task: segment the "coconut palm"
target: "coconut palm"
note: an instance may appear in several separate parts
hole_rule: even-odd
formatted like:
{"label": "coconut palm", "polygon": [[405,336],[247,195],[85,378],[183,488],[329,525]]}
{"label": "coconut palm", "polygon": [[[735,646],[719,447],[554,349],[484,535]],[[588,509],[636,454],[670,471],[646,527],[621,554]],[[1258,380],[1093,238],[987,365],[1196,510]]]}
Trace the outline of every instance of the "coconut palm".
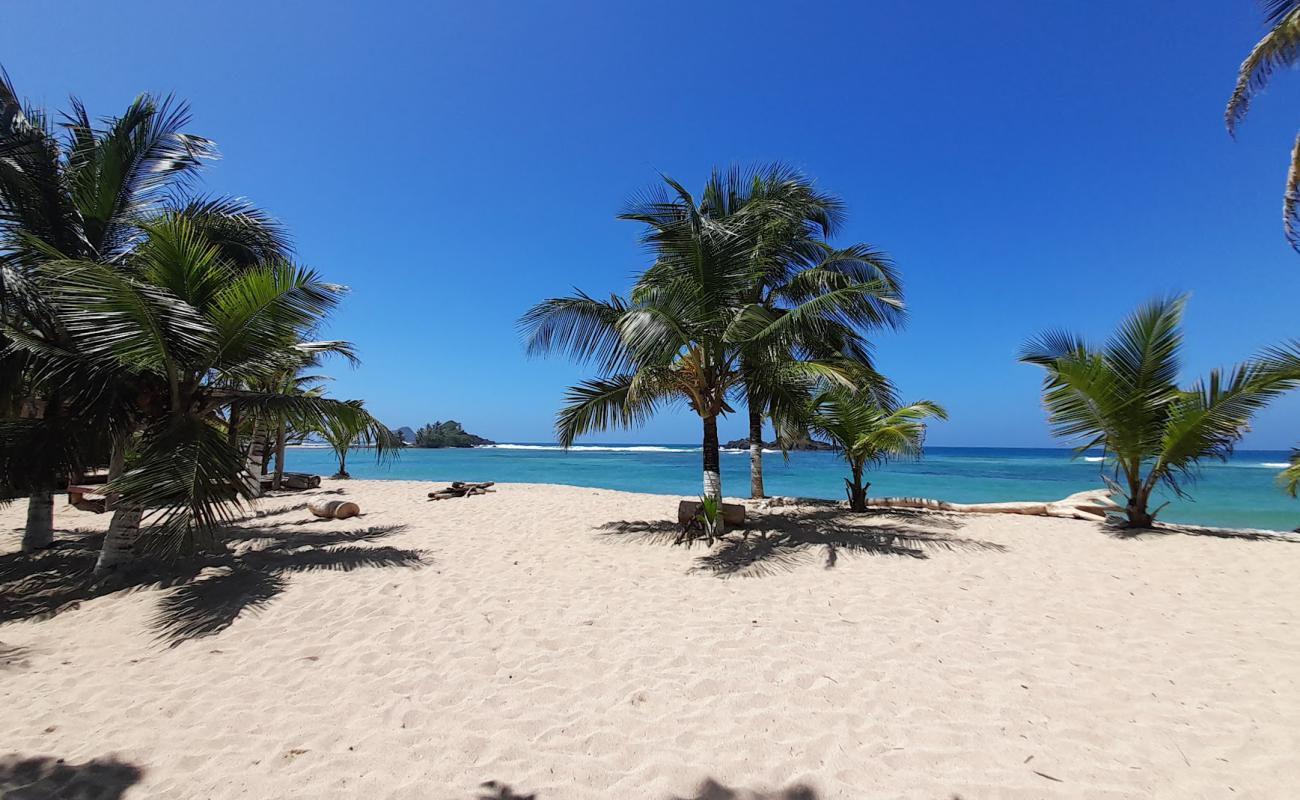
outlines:
{"label": "coconut palm", "polygon": [[1103,346],[1097,347],[1066,331],[1048,332],[1026,343],[1020,360],[1045,368],[1044,400],[1055,435],[1080,442],[1075,453],[1101,448],[1114,469],[1112,477],[1103,476],[1113,492],[1125,496],[1128,527],[1149,528],[1163,505],[1151,511],[1149,505],[1152,493],[1160,484],[1181,497],[1203,458],[1226,460],[1247,429],[1253,414],[1287,388],[1284,382],[1271,378],[1257,361],[1238,366],[1226,372],[1215,370],[1185,390],[1177,385],[1183,339],[1181,327],[1186,298],[1177,297],[1150,302],[1129,316]]}
{"label": "coconut palm", "polygon": [[[1265,20],[1270,30],[1258,41],[1239,68],[1237,81],[1225,112],[1225,120],[1229,133],[1235,137],[1237,127],[1246,116],[1255,94],[1265,88],[1275,71],[1295,66],[1300,55],[1300,0],[1263,0]],[[1300,134],[1292,150],[1284,195],[1283,218],[1285,235],[1293,248],[1300,249]]]}
{"label": "coconut palm", "polygon": [[850,467],[852,477],[844,479],[851,510],[860,512],[867,510],[867,493],[871,483],[863,483],[865,467],[901,458],[917,458],[922,454],[927,418],[947,419],[947,412],[936,403],[926,400],[900,406],[881,404],[871,390],[855,391],[837,386],[826,389],[813,398],[806,422],[808,428],[834,444]]}
{"label": "coconut palm", "polygon": [[[901,286],[895,268],[886,255],[864,244],[835,249],[826,240],[837,231],[845,214],[841,200],[818,190],[805,176],[782,164],[772,164],[750,169],[733,168],[725,172],[714,171],[701,197],[701,213],[719,222],[738,217],[753,233],[748,254],[751,270],[750,286],[742,299],[751,314],[780,334],[758,336],[755,346],[746,348],[739,363],[749,424],[751,497],[765,497],[762,463],[763,418],[771,418],[777,430],[795,417],[806,399],[809,387],[774,384],[783,363],[802,358],[849,358],[862,364],[864,377],[876,377],[874,388],[885,391],[887,384],[875,374],[862,331],[883,326],[896,327],[903,321]],[[815,314],[799,306],[816,298]],[[661,216],[642,214],[653,225]]]}
{"label": "coconut palm", "polygon": [[[74,99],[58,134],[48,115],[38,109],[23,106],[7,76],[0,69],[0,266],[3,324],[33,331],[48,342],[62,339],[51,316],[42,311],[39,289],[31,280],[34,265],[52,256],[118,264],[132,249],[140,236],[137,221],[155,212],[174,189],[185,186],[203,161],[216,155],[209,141],[183,131],[189,120],[187,107],[170,99],[141,95],[122,115],[95,126],[82,105]],[[104,399],[103,387],[74,387],[64,380],[57,392],[33,379],[30,357],[10,349],[0,364],[2,392],[22,391],[28,400],[25,412],[10,416],[10,443],[20,447],[5,458],[15,470],[4,477],[12,490],[29,492],[31,507],[23,546],[31,548],[47,545],[52,536],[52,489],[83,466],[80,459],[40,457],[24,461],[18,427],[37,425],[44,430],[48,453],[87,455],[109,420],[85,405],[93,398]],[[74,405],[68,393],[76,394],[76,421],[62,419]],[[70,437],[55,443],[53,436]]]}
{"label": "coconut palm", "polygon": [[[740,368],[744,350],[778,341],[796,326],[831,329],[836,310],[820,295],[778,317],[745,300],[753,282],[752,250],[757,216],[740,213],[721,220],[711,217],[679,183],[665,177],[665,186],[634,202],[620,218],[645,223],[644,242],[656,257],[654,263],[641,275],[630,297],[599,300],[582,292],[541,302],[520,319],[530,355],[564,350],[581,363],[595,363],[601,375],[569,389],[557,418],[557,438],[564,447],[591,431],[638,425],[665,405],[682,402],[701,418],[703,491],[705,497],[722,498],[717,419],[733,410],[731,398],[741,392],[745,377]],[[848,358],[793,358],[766,369],[774,385],[806,386],[819,377],[848,382],[861,376],[861,366]],[[884,295],[880,281],[838,289],[843,296]]]}
{"label": "coconut palm", "polygon": [[[226,437],[222,415],[233,402],[254,418],[269,419],[291,416],[319,426],[336,417],[360,426],[382,427],[359,404],[257,387],[298,366],[305,356],[338,348],[338,343],[303,341],[336,304],[343,288],[323,282],[314,272],[280,260],[245,266],[226,256],[222,245],[184,214],[174,213],[140,225],[145,237],[120,267],[76,259],[49,260],[35,269],[70,345],[15,332],[13,347],[40,361],[53,373],[111,372],[133,388],[135,457],[108,487],[120,496],[97,568],[100,573],[129,563],[143,548],[171,552],[203,547],[236,507],[257,495],[261,476],[245,470],[245,454]],[[148,540],[140,542],[141,519],[149,511]]]}

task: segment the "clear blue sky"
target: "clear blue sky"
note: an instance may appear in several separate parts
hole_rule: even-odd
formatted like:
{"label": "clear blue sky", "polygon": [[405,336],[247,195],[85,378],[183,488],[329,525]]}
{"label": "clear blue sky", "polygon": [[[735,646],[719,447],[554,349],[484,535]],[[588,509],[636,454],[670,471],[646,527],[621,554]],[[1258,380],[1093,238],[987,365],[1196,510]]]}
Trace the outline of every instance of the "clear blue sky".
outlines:
{"label": "clear blue sky", "polygon": [[[1279,75],[1233,142],[1221,116],[1239,62],[1262,31],[1253,2],[929,3],[605,3],[69,2],[18,0],[5,4],[0,56],[21,94],[56,109],[74,92],[97,114],[118,113],[139,90],[172,91],[192,102],[195,131],[218,141],[224,156],[207,174],[208,190],[249,196],[292,227],[302,260],[354,289],[330,331],[360,345],[364,367],[336,367],[335,395],[362,398],[392,426],[456,417],[476,432],[504,441],[547,441],[561,391],[584,372],[565,363],[525,360],[513,324],[530,303],[577,286],[595,293],[624,290],[644,260],[633,225],[613,219],[623,201],[663,171],[699,187],[711,165],[781,159],[798,166],[847,201],[852,219],[841,241],[867,241],[892,253],[905,274],[912,323],[902,334],[878,337],[880,361],[909,396],[946,403],[953,419],[930,434],[933,445],[1047,446],[1051,443],[1039,404],[1039,374],[1013,357],[1023,338],[1045,327],[1067,325],[1101,337],[1128,309],[1159,293],[1190,291],[1188,376],[1243,358],[1263,345],[1300,335],[1300,260],[1281,237],[1279,215],[1285,168],[1297,125],[1300,75]],[[1291,397],[1260,417],[1245,447],[1282,448],[1300,438],[1300,397]],[[600,437],[603,441],[696,441],[699,422],[685,412],[665,415],[643,430]],[[739,417],[724,424],[724,437],[743,434]]]}

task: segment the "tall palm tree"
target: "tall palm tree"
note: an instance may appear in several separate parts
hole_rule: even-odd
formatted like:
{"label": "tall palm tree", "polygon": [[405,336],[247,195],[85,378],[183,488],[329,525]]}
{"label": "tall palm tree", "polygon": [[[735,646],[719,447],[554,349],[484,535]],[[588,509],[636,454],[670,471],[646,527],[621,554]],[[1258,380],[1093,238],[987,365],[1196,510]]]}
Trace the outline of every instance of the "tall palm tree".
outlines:
{"label": "tall palm tree", "polygon": [[852,479],[844,479],[851,510],[861,512],[867,510],[867,492],[871,483],[863,483],[865,467],[899,458],[915,458],[921,456],[926,428],[925,420],[930,418],[947,419],[947,412],[936,403],[926,400],[900,406],[881,405],[870,390],[853,391],[840,387],[831,387],[818,394],[811,404],[806,426],[833,443],[850,466]]}
{"label": "tall palm tree", "polygon": [[[749,423],[751,498],[765,497],[762,462],[763,419],[770,418],[776,428],[793,419],[805,402],[808,386],[784,387],[772,380],[781,374],[781,364],[801,358],[847,358],[861,363],[864,376],[876,377],[862,332],[876,327],[901,325],[904,315],[899,277],[888,256],[863,244],[834,249],[826,240],[840,227],[844,216],[843,201],[817,189],[805,176],[779,162],[750,169],[714,170],[701,197],[701,213],[721,222],[742,215],[742,223],[754,231],[748,253],[751,271],[750,286],[742,299],[750,308],[749,314],[779,328],[779,335],[759,337],[760,343],[745,350],[740,363]],[[816,298],[815,313],[809,314],[800,305]],[[660,217],[652,213],[641,216],[653,223]],[[877,390],[885,387],[883,380],[875,380]]]}
{"label": "tall palm tree", "polygon": [[[1225,121],[1230,135],[1235,136],[1237,127],[1245,118],[1255,94],[1265,88],[1276,70],[1294,66],[1300,58],[1300,0],[1262,0],[1268,32],[1256,44],[1240,66],[1236,84],[1225,111]],[[1292,247],[1300,250],[1300,135],[1298,135],[1292,150],[1284,195],[1283,216],[1285,234]]]}
{"label": "tall palm tree", "polygon": [[[203,547],[236,506],[257,496],[261,477],[245,469],[244,453],[227,438],[222,415],[233,402],[255,417],[270,419],[290,415],[319,425],[332,417],[381,428],[359,403],[298,395],[258,387],[302,363],[304,356],[337,348],[338,343],[304,341],[338,302],[342,287],[322,282],[315,273],[281,260],[245,266],[227,256],[221,242],[207,238],[206,228],[180,213],[141,224],[145,237],[120,267],[90,260],[49,260],[35,269],[69,343],[51,342],[34,335],[15,335],[13,345],[59,374],[110,372],[134,387],[134,459],[108,488],[120,497],[96,570],[101,573],[129,564],[144,548],[172,552]],[[141,520],[149,512],[148,541],[140,542]]]}
{"label": "tall palm tree", "polygon": [[[530,355],[564,350],[579,363],[595,363],[601,374],[570,389],[557,419],[557,438],[564,447],[591,431],[638,425],[665,405],[682,402],[701,418],[702,428],[703,495],[717,499],[722,498],[717,419],[733,410],[731,399],[743,390],[744,376],[740,368],[744,352],[774,342],[798,324],[811,328],[831,326],[835,311],[818,296],[778,318],[746,300],[753,281],[752,249],[758,215],[736,214],[720,220],[706,214],[685,187],[666,177],[665,187],[635,201],[620,218],[645,223],[643,239],[656,261],[641,275],[628,299],[613,295],[607,302],[583,293],[542,301],[520,319]],[[827,358],[793,358],[768,373],[786,385],[808,385],[819,377],[851,383],[861,366],[844,357]],[[884,287],[878,282],[842,288],[843,295],[884,295]]]}
{"label": "tall palm tree", "polygon": [[1113,467],[1113,477],[1103,476],[1111,490],[1125,496],[1128,527],[1149,528],[1163,505],[1153,510],[1148,507],[1152,493],[1161,484],[1179,496],[1185,495],[1185,483],[1194,478],[1201,459],[1226,460],[1247,429],[1251,416],[1287,387],[1283,381],[1270,380],[1266,370],[1254,361],[1223,372],[1215,370],[1186,390],[1177,385],[1183,339],[1181,327],[1186,298],[1176,297],[1147,303],[1127,318],[1103,346],[1097,347],[1066,331],[1049,332],[1029,341],[1022,350],[1021,361],[1045,368],[1044,400],[1055,435],[1080,442],[1076,453],[1100,447]]}

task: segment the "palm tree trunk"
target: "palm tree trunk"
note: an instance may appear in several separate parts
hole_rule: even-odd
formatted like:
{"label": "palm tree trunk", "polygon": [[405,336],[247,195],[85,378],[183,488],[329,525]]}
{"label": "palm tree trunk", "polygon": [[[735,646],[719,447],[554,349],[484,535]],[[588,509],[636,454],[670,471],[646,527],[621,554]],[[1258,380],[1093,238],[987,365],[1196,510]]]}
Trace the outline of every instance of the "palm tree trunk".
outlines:
{"label": "palm tree trunk", "polygon": [[1126,506],[1127,528],[1150,528],[1155,520],[1148,510],[1148,505],[1150,489],[1141,478],[1141,459],[1134,459],[1126,467],[1126,476],[1129,484],[1128,501]]}
{"label": "palm tree trunk", "polygon": [[287,425],[282,421],[278,428],[276,442],[276,465],[272,483],[272,489],[277,491],[281,490],[285,471],[285,460],[287,433]]}
{"label": "palm tree trunk", "polygon": [[855,464],[851,466],[852,481],[845,480],[847,492],[851,510],[855,512],[865,512],[867,508],[867,491],[871,483],[863,484],[863,466]]}
{"label": "palm tree trunk", "polygon": [[[127,442],[127,436],[123,434],[113,435],[108,475],[108,482],[111,487],[113,482],[121,477],[125,470],[125,462]],[[118,493],[109,491],[105,497],[105,510],[110,511],[116,508],[119,497]]]}
{"label": "palm tree trunk", "polygon": [[227,438],[228,444],[233,448],[238,447],[238,432],[240,421],[240,408],[238,404],[232,402],[229,414]]}
{"label": "palm tree trunk", "polygon": [[120,507],[115,510],[98,559],[94,571],[97,576],[128,566],[138,557],[137,546],[139,538],[142,513],[138,508]]}
{"label": "palm tree trunk", "polygon": [[720,455],[716,415],[703,418],[703,437],[702,456],[703,464],[703,494],[721,501],[722,495],[722,485],[720,471]]}
{"label": "palm tree trunk", "polygon": [[263,466],[264,466],[267,437],[261,425],[261,420],[255,422],[247,458],[246,470],[249,475],[247,485],[252,497],[260,497],[262,492],[261,487],[261,477],[264,473]]}
{"label": "palm tree trunk", "polygon": [[763,417],[761,411],[752,407],[749,410],[749,439],[751,482],[751,498],[757,499],[765,497],[763,470],[763,444],[762,440],[763,428]]}
{"label": "palm tree trunk", "polygon": [[1151,528],[1154,522],[1154,516],[1148,511],[1149,497],[1148,492],[1142,488],[1130,495],[1126,508],[1127,527],[1137,529]]}
{"label": "palm tree trunk", "polygon": [[26,525],[22,541],[22,551],[27,552],[48,548],[53,543],[53,492],[47,488],[32,493],[29,498]]}
{"label": "palm tree trunk", "polygon": [[347,447],[341,451],[336,451],[339,463],[338,472],[331,477],[334,479],[350,479],[350,475],[346,470],[346,458],[348,451]]}

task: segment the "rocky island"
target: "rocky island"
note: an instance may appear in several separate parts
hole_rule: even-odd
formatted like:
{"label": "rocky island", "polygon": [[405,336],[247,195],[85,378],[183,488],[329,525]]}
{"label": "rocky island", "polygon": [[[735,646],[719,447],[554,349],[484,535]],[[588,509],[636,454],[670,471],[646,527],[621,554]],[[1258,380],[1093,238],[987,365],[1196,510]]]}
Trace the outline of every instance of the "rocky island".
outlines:
{"label": "rocky island", "polygon": [[493,441],[467,432],[459,422],[452,420],[442,422],[440,421],[425,425],[414,432],[408,426],[396,430],[406,444],[419,448],[465,448],[497,444]]}
{"label": "rocky island", "polygon": [[[832,451],[836,449],[833,445],[810,438],[801,438],[787,448],[792,451]],[[721,446],[726,449],[748,449],[751,441],[747,438],[729,441]],[[780,444],[774,441],[761,443],[764,449],[780,449]]]}

